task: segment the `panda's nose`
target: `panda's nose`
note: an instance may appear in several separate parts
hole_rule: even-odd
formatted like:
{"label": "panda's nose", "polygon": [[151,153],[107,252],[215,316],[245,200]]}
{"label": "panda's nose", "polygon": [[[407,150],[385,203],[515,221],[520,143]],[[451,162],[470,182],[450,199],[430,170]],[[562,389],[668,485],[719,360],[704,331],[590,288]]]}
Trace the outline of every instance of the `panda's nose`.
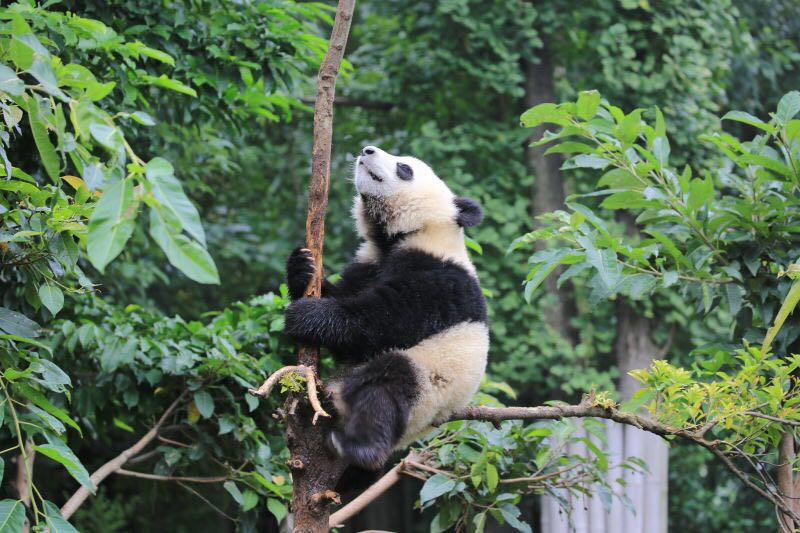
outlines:
{"label": "panda's nose", "polygon": [[361,155],[369,155],[374,154],[377,150],[377,148],[373,146],[367,146],[362,149]]}

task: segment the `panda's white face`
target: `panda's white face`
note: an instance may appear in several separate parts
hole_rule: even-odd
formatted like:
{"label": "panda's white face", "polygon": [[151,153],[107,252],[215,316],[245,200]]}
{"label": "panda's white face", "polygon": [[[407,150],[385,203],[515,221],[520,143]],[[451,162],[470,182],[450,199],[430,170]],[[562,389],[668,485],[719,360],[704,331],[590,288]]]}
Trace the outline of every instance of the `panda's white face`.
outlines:
{"label": "panda's white face", "polygon": [[454,202],[455,196],[427,164],[413,157],[392,155],[374,146],[367,146],[362,151],[355,164],[356,218],[361,218],[367,210],[373,219],[380,219],[389,235],[417,231],[427,226],[444,224],[457,228],[456,218],[458,211]]}
{"label": "panda's white face", "polygon": [[357,255],[362,260],[373,260],[381,255],[379,250],[399,237],[397,245],[403,248],[417,248],[442,258],[456,261],[465,265],[470,271],[474,270],[467,256],[462,227],[477,225],[482,218],[481,207],[473,200],[457,197],[427,164],[413,157],[392,155],[374,146],[366,146],[356,161],[354,177],[356,191],[353,212],[359,234],[366,240]]}
{"label": "panda's white face", "polygon": [[388,197],[405,189],[420,188],[424,184],[428,185],[441,181],[427,164],[413,157],[407,156],[396,156],[388,153],[375,146],[367,146],[362,151],[356,162],[355,171],[355,185],[358,193],[377,197]]}

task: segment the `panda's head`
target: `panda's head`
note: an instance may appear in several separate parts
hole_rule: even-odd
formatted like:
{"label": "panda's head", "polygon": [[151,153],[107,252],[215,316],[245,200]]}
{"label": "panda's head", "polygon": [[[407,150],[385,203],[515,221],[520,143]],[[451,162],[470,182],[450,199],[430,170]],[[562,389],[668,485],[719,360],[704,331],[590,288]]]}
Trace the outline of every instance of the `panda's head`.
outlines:
{"label": "panda's head", "polygon": [[463,227],[474,226],[481,222],[483,215],[480,205],[473,200],[455,196],[446,185],[427,164],[413,157],[392,155],[374,146],[366,146],[356,161],[354,175],[356,194],[354,212],[359,232],[366,239],[385,245],[408,236],[423,233],[435,236],[441,245],[458,245],[463,247]]}

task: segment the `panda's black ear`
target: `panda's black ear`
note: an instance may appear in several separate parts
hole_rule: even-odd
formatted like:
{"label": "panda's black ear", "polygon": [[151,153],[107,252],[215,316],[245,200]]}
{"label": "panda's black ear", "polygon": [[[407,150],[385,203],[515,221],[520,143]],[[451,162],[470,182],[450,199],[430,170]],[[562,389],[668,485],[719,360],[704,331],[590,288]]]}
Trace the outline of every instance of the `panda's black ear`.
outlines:
{"label": "panda's black ear", "polygon": [[460,227],[469,227],[478,225],[483,219],[483,212],[481,207],[478,202],[469,198],[461,197],[456,197],[454,202],[458,210],[456,221]]}

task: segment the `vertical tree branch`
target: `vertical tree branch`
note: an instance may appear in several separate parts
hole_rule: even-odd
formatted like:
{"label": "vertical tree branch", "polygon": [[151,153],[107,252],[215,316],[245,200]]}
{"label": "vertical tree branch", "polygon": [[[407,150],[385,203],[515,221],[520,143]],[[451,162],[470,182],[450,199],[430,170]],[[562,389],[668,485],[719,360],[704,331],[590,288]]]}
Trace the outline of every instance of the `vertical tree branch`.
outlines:
{"label": "vertical tree branch", "polygon": [[[779,493],[789,506],[796,510],[797,504],[795,499],[799,496],[795,492],[795,487],[793,471],[793,465],[795,457],[795,441],[793,431],[785,431],[781,436],[779,447],[779,456],[777,470],[777,484]],[[779,531],[794,531],[798,525],[788,514],[778,512],[779,523]]]}
{"label": "vertical tree branch", "polygon": [[[315,273],[305,292],[305,296],[319,297],[322,291],[324,224],[328,200],[333,120],[333,107],[336,81],[346,45],[356,0],[339,0],[329,46],[318,73],[314,118],[314,126],[308,210],[306,226],[307,247],[313,254]],[[318,424],[313,424],[309,407],[301,396],[291,395],[288,401],[294,402],[299,408],[286,410],[290,413],[287,419],[287,443],[292,455],[289,463],[292,468],[293,486],[292,511],[294,515],[294,530],[301,533],[328,531],[328,505],[334,487],[345,466],[335,455],[326,453],[325,438],[330,429],[330,420],[324,419]],[[312,368],[316,373],[319,356],[318,347],[303,347],[299,351],[299,364]]]}

